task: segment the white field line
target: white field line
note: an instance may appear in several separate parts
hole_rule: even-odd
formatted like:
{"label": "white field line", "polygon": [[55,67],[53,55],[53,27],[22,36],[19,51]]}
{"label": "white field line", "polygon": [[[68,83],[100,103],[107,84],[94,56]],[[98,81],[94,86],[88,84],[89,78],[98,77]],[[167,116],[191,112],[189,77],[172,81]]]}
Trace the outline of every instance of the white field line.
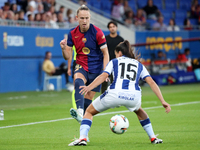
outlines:
{"label": "white field line", "polygon": [[[45,121],[35,122],[22,124],[16,125],[4,126],[0,127],[0,129],[7,128],[17,127],[22,126],[26,126],[30,125],[39,124],[53,122],[61,121],[66,120],[70,120],[74,118],[69,117],[71,118],[67,118],[52,120]],[[112,114],[116,114],[130,112],[127,110],[123,110],[125,111],[120,111],[110,112],[97,114],[96,116],[100,116]],[[188,102],[184,103],[173,104],[170,106],[180,106],[184,105],[195,104],[200,103],[200,101],[196,101],[192,102]],[[151,107],[143,108],[144,110],[153,109],[159,108],[163,108],[163,106],[154,106],[156,107]]]}

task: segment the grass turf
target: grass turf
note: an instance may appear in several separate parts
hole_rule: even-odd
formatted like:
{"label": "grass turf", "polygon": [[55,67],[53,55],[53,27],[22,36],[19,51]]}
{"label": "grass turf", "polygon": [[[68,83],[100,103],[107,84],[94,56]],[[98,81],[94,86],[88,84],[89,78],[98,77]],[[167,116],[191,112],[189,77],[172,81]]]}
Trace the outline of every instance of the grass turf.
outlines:
{"label": "grass turf", "polygon": [[[70,118],[69,110],[71,107],[71,93],[65,91],[59,92],[30,92],[4,93],[0,94],[0,109],[4,109],[5,115],[5,120],[0,121],[0,150],[43,150],[47,149],[58,150],[71,149],[104,150],[139,149],[141,150],[146,149],[150,150],[153,149],[186,150],[191,149],[196,150],[200,148],[200,131],[199,127],[200,123],[200,84],[190,84],[186,85],[182,85],[166,86],[160,87],[166,101],[172,105],[172,111],[168,114],[164,113],[164,108],[156,107],[161,105],[158,99],[149,87],[142,87],[142,106],[148,114],[151,120],[155,133],[159,134],[159,138],[163,139],[164,143],[157,145],[151,145],[145,132],[141,126],[135,114],[130,112],[125,112],[121,113],[129,119],[130,126],[127,132],[121,135],[117,135],[111,132],[109,128],[109,121],[112,116],[118,113],[118,112],[101,116],[95,116],[92,127],[89,133],[90,141],[86,147],[68,147],[68,145],[74,137],[74,136],[79,137],[79,125],[75,120]],[[112,109],[105,112],[113,112],[127,110],[123,107]],[[179,103],[186,103],[183,105],[174,105]],[[190,103],[195,101],[197,103]],[[50,120],[55,120],[51,122]]]}

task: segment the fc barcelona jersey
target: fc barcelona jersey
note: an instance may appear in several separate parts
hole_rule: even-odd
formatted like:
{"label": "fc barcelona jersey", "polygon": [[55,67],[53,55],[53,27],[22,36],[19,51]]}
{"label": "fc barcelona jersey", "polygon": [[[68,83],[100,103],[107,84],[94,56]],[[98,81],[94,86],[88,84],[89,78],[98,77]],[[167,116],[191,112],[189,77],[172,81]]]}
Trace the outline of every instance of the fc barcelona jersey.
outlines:
{"label": "fc barcelona jersey", "polygon": [[87,72],[94,73],[99,73],[102,71],[103,65],[103,54],[100,48],[102,45],[106,44],[106,40],[104,35],[101,29],[92,24],[90,24],[90,27],[88,31],[86,32],[81,32],[79,26],[75,27],[76,28],[71,29],[68,35],[67,45],[71,47],[74,45],[75,45],[76,50],[77,54],[76,59],[76,63],[82,66]]}

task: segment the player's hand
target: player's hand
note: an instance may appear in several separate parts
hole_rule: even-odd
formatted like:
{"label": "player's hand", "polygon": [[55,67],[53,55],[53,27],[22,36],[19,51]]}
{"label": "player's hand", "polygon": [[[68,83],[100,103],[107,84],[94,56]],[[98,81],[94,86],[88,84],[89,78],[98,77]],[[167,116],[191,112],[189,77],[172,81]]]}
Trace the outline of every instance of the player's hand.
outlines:
{"label": "player's hand", "polygon": [[71,70],[69,67],[67,73],[70,77],[72,75]]}
{"label": "player's hand", "polygon": [[66,39],[63,39],[60,43],[61,49],[64,50],[66,49],[67,42]]}
{"label": "player's hand", "polygon": [[167,102],[164,102],[162,103],[163,107],[167,110],[164,112],[169,113],[171,111],[171,107],[170,106]]}
{"label": "player's hand", "polygon": [[85,94],[86,95],[90,90],[88,86],[80,86],[79,89],[81,89],[79,93],[82,95]]}

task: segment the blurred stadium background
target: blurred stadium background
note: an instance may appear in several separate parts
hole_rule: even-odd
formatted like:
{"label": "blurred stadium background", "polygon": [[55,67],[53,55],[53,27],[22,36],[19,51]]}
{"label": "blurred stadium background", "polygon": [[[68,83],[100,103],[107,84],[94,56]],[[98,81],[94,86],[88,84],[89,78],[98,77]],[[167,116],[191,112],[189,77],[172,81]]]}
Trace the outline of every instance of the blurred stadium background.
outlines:
{"label": "blurred stadium background", "polygon": [[[125,39],[130,41],[134,49],[141,53],[141,61],[147,68],[150,71],[151,75],[160,87],[166,101],[171,104],[172,111],[166,115],[156,96],[146,84],[141,82],[143,92],[142,97],[143,101],[142,106],[147,112],[151,119],[156,134],[160,134],[159,138],[163,139],[164,143],[161,145],[151,145],[146,134],[141,127],[135,116],[127,112],[124,107],[111,109],[100,115],[95,120],[90,132],[90,137],[91,143],[88,143],[87,149],[113,149],[117,150],[138,148],[136,149],[168,149],[185,150],[192,149],[196,150],[200,148],[199,141],[200,135],[199,122],[200,124],[199,116],[200,112],[199,107],[200,102],[199,98],[200,84],[200,44],[199,40],[200,36],[200,4],[200,0],[153,0],[153,15],[149,16],[145,9],[148,0],[54,0],[0,0],[0,109],[4,109],[4,120],[0,120],[0,149],[33,149],[37,150],[52,149],[66,149],[67,145],[74,136],[79,137],[79,124],[69,115],[69,110],[72,106],[71,99],[71,92],[66,91],[65,79],[62,75],[62,91],[43,91],[44,73],[42,70],[42,64],[46,51],[52,51],[52,60],[56,66],[65,61],[62,56],[61,49],[59,43],[62,39],[67,37],[70,29],[78,24],[75,19],[76,11],[82,4],[86,4],[91,10],[91,22],[101,28],[105,35],[110,34],[106,24],[111,20],[117,21],[119,34]],[[129,119],[130,125],[128,132],[119,137],[113,134],[110,130],[108,124],[111,117],[118,113],[123,114]],[[56,80],[51,78],[50,82],[57,88]],[[176,24],[170,23],[172,18]],[[188,48],[190,53],[184,53]],[[70,76],[70,81],[72,84],[72,79]]]}
{"label": "blurred stadium background", "polygon": [[[191,83],[196,83],[200,81],[199,63],[200,55],[200,44],[199,40],[200,34],[199,26],[200,22],[200,6],[198,0],[146,0],[142,1],[136,0],[73,0],[27,0],[0,0],[0,35],[1,40],[0,51],[0,93],[24,91],[39,91],[43,90],[44,74],[41,67],[44,57],[46,51],[51,51],[53,56],[52,60],[57,67],[63,60],[59,43],[62,39],[66,38],[70,29],[78,24],[75,19],[77,8],[82,4],[86,4],[91,10],[91,22],[101,28],[106,35],[110,33],[106,26],[110,20],[114,20],[118,22],[118,29],[119,33],[124,39],[128,39],[133,46],[133,48],[141,53],[141,62],[147,67],[155,81],[160,85]],[[62,88],[65,89],[64,76],[62,79]],[[185,49],[189,49],[190,53],[187,55],[184,54]],[[170,19],[175,21],[176,25],[169,23]],[[148,45],[139,46],[138,43],[148,43]],[[158,52],[162,52],[162,58],[158,58]],[[52,83],[56,86],[56,81],[52,80]],[[149,8],[151,13],[154,13],[149,15]],[[192,38],[197,40],[191,41]],[[72,82],[71,76],[69,81]],[[152,44],[156,42],[158,44]]]}

